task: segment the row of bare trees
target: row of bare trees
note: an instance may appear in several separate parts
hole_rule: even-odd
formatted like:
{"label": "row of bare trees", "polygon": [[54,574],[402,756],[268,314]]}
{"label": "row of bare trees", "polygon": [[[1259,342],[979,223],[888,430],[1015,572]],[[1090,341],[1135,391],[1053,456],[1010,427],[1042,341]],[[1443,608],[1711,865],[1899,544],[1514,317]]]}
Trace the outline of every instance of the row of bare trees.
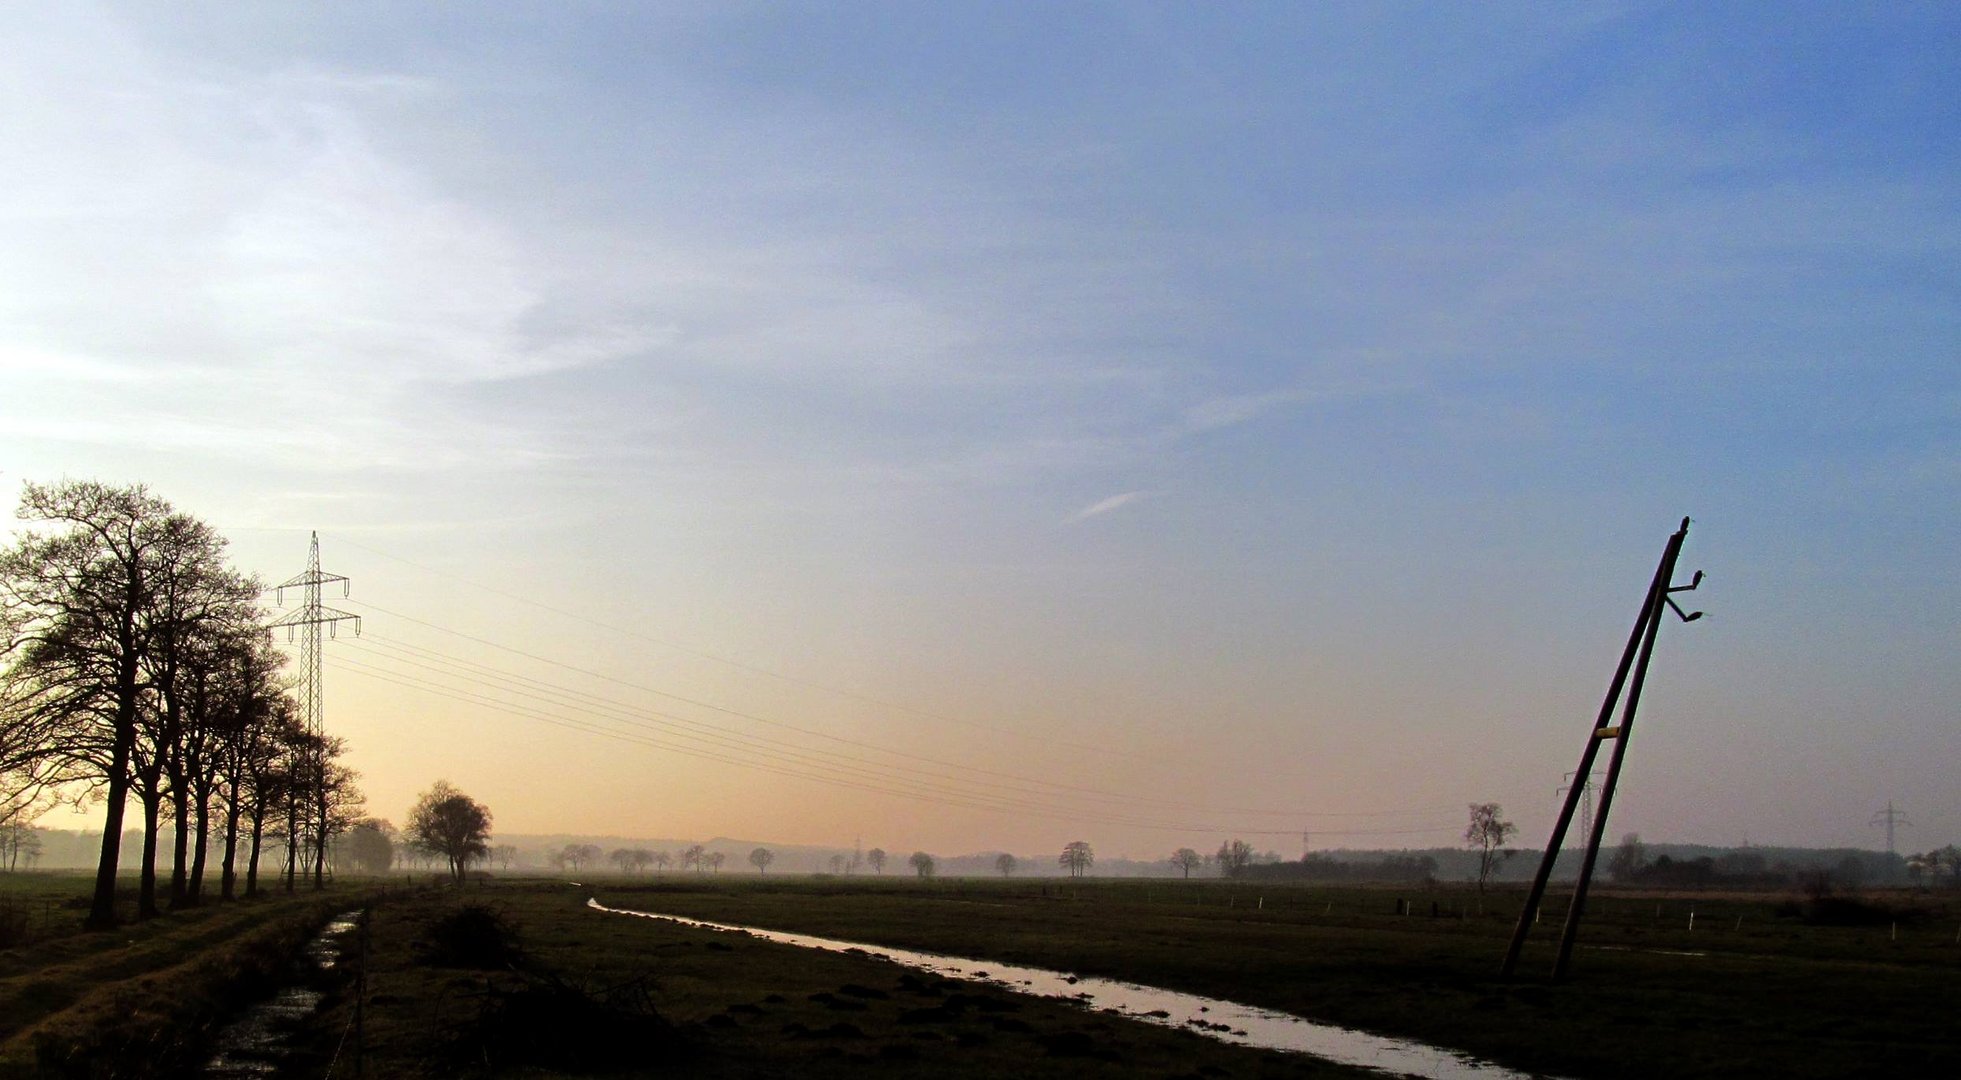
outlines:
{"label": "row of bare trees", "polygon": [[106,812],[88,926],[112,926],[126,810],[133,798],[142,819],[138,917],[159,914],[159,845],[166,821],[173,828],[167,894],[170,908],[193,906],[203,899],[208,868],[216,861],[221,898],[258,892],[261,853],[268,839],[285,839],[285,888],[308,873],[320,885],[330,838],[356,818],[360,798],[339,741],[307,733],[279,672],[283,661],[264,630],[260,583],[227,565],[224,540],[211,527],[142,488],[69,481],[24,487],[17,515],[29,525],[0,556],[0,789],[9,805],[49,797],[102,802]]}

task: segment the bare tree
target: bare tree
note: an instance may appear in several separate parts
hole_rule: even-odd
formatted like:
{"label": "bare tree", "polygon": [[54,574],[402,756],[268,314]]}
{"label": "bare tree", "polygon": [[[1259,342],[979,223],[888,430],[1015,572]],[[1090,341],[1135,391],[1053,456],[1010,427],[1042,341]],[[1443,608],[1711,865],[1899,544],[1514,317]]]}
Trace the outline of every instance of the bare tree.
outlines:
{"label": "bare tree", "polygon": [[673,863],[673,855],[665,849],[651,852],[650,860],[655,867],[657,872],[662,872]]}
{"label": "bare tree", "polygon": [[410,814],[404,835],[417,845],[446,859],[453,879],[462,883],[469,863],[487,854],[492,818],[490,810],[442,779],[420,797]]}
{"label": "bare tree", "polygon": [[500,870],[509,870],[518,858],[518,849],[513,845],[504,844],[491,847],[490,858],[496,862]]}
{"label": "bare tree", "polygon": [[997,870],[1004,878],[1012,876],[1017,866],[1017,860],[1011,853],[1000,853],[995,860],[995,866]]}
{"label": "bare tree", "polygon": [[704,845],[696,844],[686,849],[680,856],[682,869],[694,868],[697,872],[705,871],[706,851]]}
{"label": "bare tree", "polygon": [[1094,862],[1093,850],[1087,842],[1078,840],[1067,844],[1058,858],[1058,864],[1069,871],[1070,877],[1080,877]]}
{"label": "bare tree", "polygon": [[757,847],[748,854],[748,861],[757,868],[759,873],[765,873],[768,867],[775,859],[775,854],[770,849],[763,847]]}
{"label": "bare tree", "polygon": [[727,856],[725,852],[715,851],[706,854],[703,859],[714,873],[719,873],[726,861]]}
{"label": "bare tree", "polygon": [[1197,868],[1203,864],[1205,858],[1193,849],[1185,847],[1176,850],[1169,860],[1172,865],[1182,871],[1184,878],[1188,879],[1192,870]]}
{"label": "bare tree", "polygon": [[915,851],[908,859],[908,863],[915,870],[918,877],[928,878],[934,875],[936,864],[933,856],[923,851]]}
{"label": "bare tree", "polygon": [[41,855],[43,847],[40,831],[21,819],[15,818],[0,827],[0,859],[4,859],[6,871],[15,872],[23,858],[31,868]]}
{"label": "bare tree", "polygon": [[1476,851],[1478,856],[1478,871],[1477,884],[1481,897],[1491,873],[1515,852],[1503,846],[1518,829],[1514,824],[1502,818],[1502,807],[1496,803],[1468,804],[1469,820],[1464,836],[1466,843]]}
{"label": "bare tree", "polygon": [[866,853],[867,860],[876,874],[882,874],[887,858],[887,853],[881,848],[875,847]]}
{"label": "bare tree", "polygon": [[620,848],[614,850],[609,854],[608,859],[617,866],[622,874],[629,873],[633,863],[634,854],[632,849]]}
{"label": "bare tree", "polygon": [[[137,784],[138,751],[152,695],[153,643],[159,629],[164,581],[195,565],[201,571],[223,546],[212,530],[141,487],[118,488],[90,482],[65,482],[54,486],[25,485],[16,514],[26,522],[55,526],[58,532],[25,531],[0,556],[0,655],[11,661],[5,672],[9,727],[26,723],[46,737],[36,744],[66,777],[102,785],[106,810],[88,926],[112,926],[124,809]],[[143,913],[154,913],[154,841],[160,782],[143,792],[147,811]]]}
{"label": "bare tree", "polygon": [[1234,839],[1223,844],[1214,857],[1222,876],[1236,878],[1242,875],[1253,860],[1254,851],[1251,845],[1242,840]]}
{"label": "bare tree", "polygon": [[555,855],[555,863],[576,873],[588,865],[598,863],[603,853],[599,846],[588,843],[584,844],[565,844]]}
{"label": "bare tree", "polygon": [[846,871],[847,859],[843,854],[832,854],[827,861],[831,873],[835,875],[841,875]]}

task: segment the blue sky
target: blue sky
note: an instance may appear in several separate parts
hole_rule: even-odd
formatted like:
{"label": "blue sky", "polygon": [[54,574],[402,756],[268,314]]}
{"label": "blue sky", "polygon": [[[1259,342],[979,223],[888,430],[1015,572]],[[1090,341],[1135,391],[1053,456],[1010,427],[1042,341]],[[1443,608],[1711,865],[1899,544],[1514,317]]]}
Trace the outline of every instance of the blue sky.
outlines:
{"label": "blue sky", "polygon": [[[1540,836],[1657,551],[1680,515],[1696,516],[1688,564],[1709,569],[1708,621],[1669,631],[1619,826],[1673,839],[1874,842],[1864,818],[1894,798],[1933,842],[1955,840],[1957,548],[1957,17],[1948,5],[1122,5],[277,6],[62,6],[0,15],[21,59],[0,77],[0,121],[14,164],[0,176],[0,482],[82,475],[150,484],[232,532],[243,562],[279,579],[315,527],[376,604],[490,637],[660,674],[660,684],[955,761],[1190,801],[1370,811],[1443,806],[1426,841],[1449,842],[1462,801],[1499,799]],[[745,770],[645,753],[598,762],[558,743],[525,751],[597,774],[590,799],[527,811],[527,775],[487,753],[452,770],[520,826],[602,828],[616,806],[675,831],[833,841],[898,818],[917,831],[886,846],[1038,846],[1072,822],[950,810],[812,784],[774,801],[730,800]],[[348,676],[348,723],[382,812],[442,770],[395,715],[450,717],[455,698],[378,695]],[[912,706],[910,714],[519,609],[471,608],[400,558],[798,679]],[[1042,739],[1060,733],[1153,758],[1051,761]],[[1147,853],[1173,837],[1089,820],[1111,846]]]}

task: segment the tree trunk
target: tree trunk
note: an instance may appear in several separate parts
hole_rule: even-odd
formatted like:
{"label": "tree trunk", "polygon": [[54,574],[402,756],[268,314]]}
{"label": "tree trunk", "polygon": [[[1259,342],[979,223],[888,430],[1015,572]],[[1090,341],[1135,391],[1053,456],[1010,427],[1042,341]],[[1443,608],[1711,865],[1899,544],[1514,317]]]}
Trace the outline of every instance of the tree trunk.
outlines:
{"label": "tree trunk", "polygon": [[125,614],[118,635],[119,649],[115,726],[109,770],[105,821],[90,912],[85,927],[92,929],[107,929],[115,924],[115,895],[126,800],[131,786],[130,768],[136,740],[137,674],[133,614]]}
{"label": "tree trunk", "polygon": [[234,899],[237,878],[236,865],[238,830],[241,813],[238,782],[235,777],[230,780],[225,823],[223,860],[221,878],[221,899],[227,901]]}
{"label": "tree trunk", "polygon": [[317,815],[314,836],[314,860],[313,887],[317,892],[324,887],[324,867],[330,826],[328,814],[329,809],[324,760],[320,768],[316,769],[316,782],[318,786]]}
{"label": "tree trunk", "polygon": [[284,890],[290,894],[294,892],[299,869],[297,860],[300,841],[299,836],[299,819],[297,795],[289,795],[287,802],[286,860],[284,876]]}
{"label": "tree trunk", "polygon": [[188,906],[188,849],[190,837],[190,794],[182,776],[172,776],[171,783],[173,822],[174,830],[172,852],[172,866],[169,893],[169,906],[173,911]]}
{"label": "tree trunk", "polygon": [[161,795],[153,781],[139,791],[139,797],[143,807],[144,829],[138,892],[138,919],[152,918],[160,914],[156,900],[156,863]]}
{"label": "tree trunk", "polygon": [[119,715],[109,774],[105,819],[90,913],[84,925],[90,929],[106,929],[115,925],[115,892],[125,809],[130,786],[129,766],[134,739],[133,724],[125,725]]}
{"label": "tree trunk", "polygon": [[251,818],[251,828],[250,845],[245,891],[245,897],[250,898],[258,896],[258,880],[264,821],[264,807],[262,802],[255,805]]}
{"label": "tree trunk", "polygon": [[194,831],[193,854],[190,876],[187,886],[187,904],[195,907],[201,900],[202,886],[208,859],[210,817],[209,813],[210,785],[207,780],[194,785],[195,803],[193,811],[194,817]]}

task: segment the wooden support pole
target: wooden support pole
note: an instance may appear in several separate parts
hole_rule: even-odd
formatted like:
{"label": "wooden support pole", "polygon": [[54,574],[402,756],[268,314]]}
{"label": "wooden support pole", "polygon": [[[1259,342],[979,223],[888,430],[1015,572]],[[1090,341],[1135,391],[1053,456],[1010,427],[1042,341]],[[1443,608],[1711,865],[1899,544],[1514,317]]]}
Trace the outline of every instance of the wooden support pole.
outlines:
{"label": "wooden support pole", "polygon": [[[1583,750],[1576,776],[1589,777],[1603,739],[1615,740],[1614,762],[1618,762],[1625,744],[1626,719],[1618,729],[1609,725],[1638,657],[1651,650],[1654,632],[1667,597],[1674,568],[1690,522],[1686,517],[1668,541],[1597,716]],[[1501,977],[1511,977],[1531,927],[1536,923],[1550,878],[1584,791],[1584,784],[1571,785],[1537,870],[1501,966]],[[1603,798],[1589,842],[1589,852],[1597,851],[1597,840],[1604,828],[1608,799]],[[1569,920],[1575,917],[1569,907]]]}

